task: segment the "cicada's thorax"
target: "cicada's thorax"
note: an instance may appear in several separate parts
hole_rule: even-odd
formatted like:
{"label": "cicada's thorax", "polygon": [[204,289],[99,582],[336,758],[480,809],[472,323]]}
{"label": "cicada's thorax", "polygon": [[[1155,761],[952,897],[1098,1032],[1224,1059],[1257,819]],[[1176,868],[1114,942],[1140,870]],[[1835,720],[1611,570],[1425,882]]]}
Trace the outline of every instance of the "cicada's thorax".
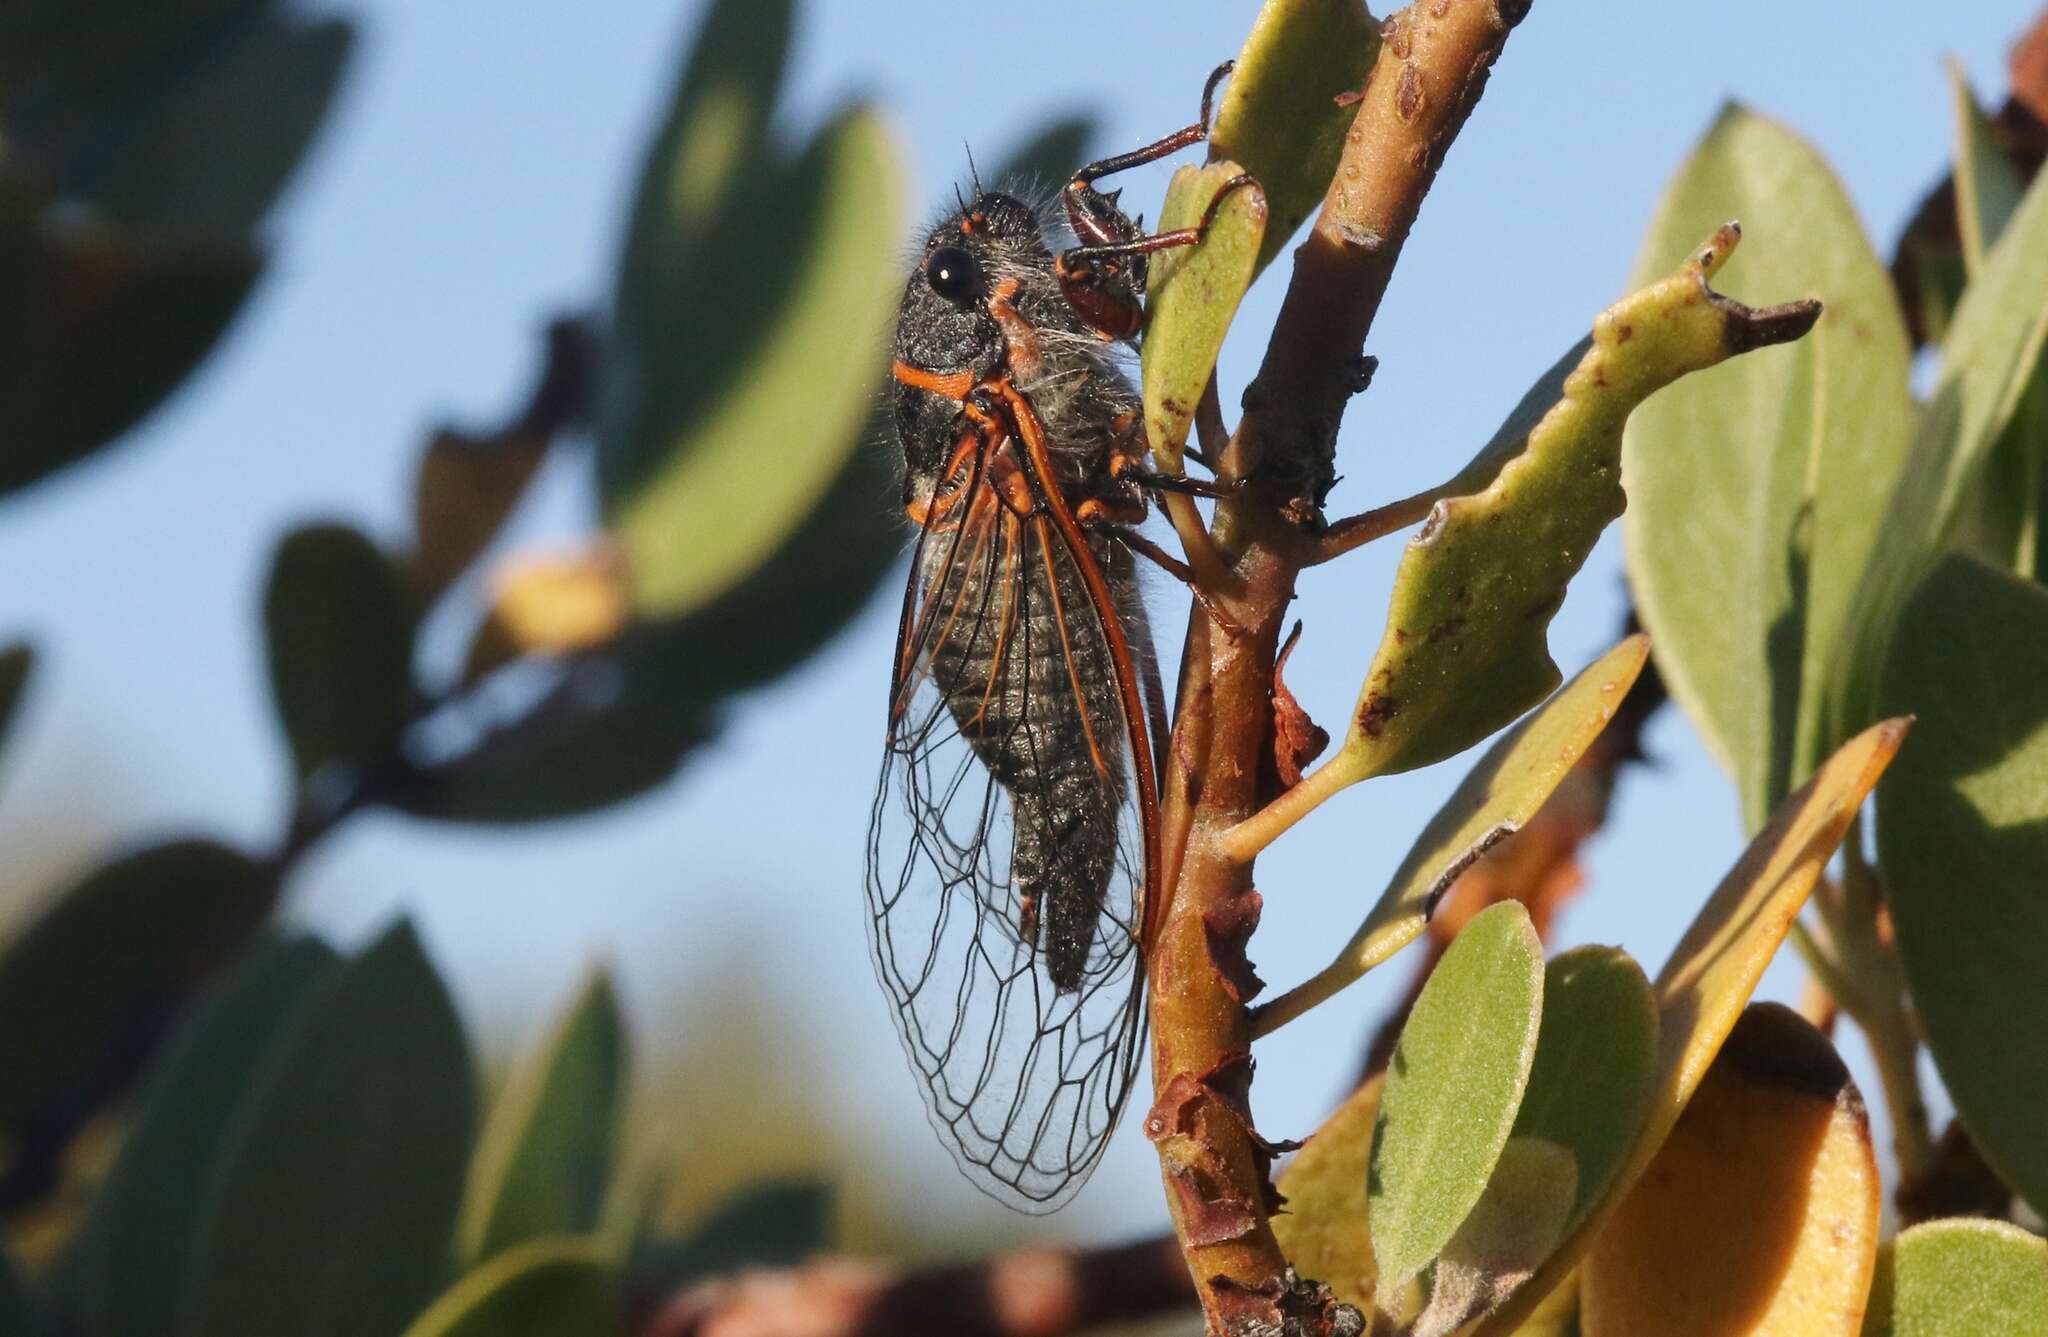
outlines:
{"label": "cicada's thorax", "polygon": [[[1023,935],[1038,941],[1056,987],[1080,987],[1114,864],[1128,744],[1111,650],[1088,590],[1071,561],[1055,560],[1062,537],[1040,497],[1023,441],[986,431],[969,408],[975,387],[1006,376],[1030,405],[1042,428],[1056,488],[1071,510],[1135,519],[1143,498],[1115,475],[1116,452],[1132,448],[1139,403],[1104,341],[1080,322],[1061,294],[1037,218],[1027,206],[1007,196],[985,195],[935,230],[906,288],[896,334],[895,422],[904,457],[904,505],[923,532],[917,576],[937,632],[928,644],[929,671],[963,736],[1013,800],[1012,867]],[[1142,618],[1129,552],[1091,532],[1086,539],[1126,627]]]}

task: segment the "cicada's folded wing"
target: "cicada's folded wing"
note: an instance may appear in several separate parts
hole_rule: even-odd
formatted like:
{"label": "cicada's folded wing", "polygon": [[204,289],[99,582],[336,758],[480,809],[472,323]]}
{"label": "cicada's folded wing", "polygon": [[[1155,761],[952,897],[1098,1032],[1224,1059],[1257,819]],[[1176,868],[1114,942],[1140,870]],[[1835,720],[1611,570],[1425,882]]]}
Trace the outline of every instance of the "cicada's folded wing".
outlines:
{"label": "cicada's folded wing", "polygon": [[1134,1084],[1144,1028],[1142,998],[1149,770],[1132,750],[1147,745],[1144,722],[1128,719],[1132,656],[1104,619],[1126,616],[1119,629],[1142,635],[1142,623],[1089,593],[1112,589],[1137,610],[1127,555],[1111,553],[1107,577],[1088,581],[1080,563],[1103,560],[1075,549],[1046,514],[1019,516],[978,475],[962,494],[929,516],[915,556],[892,689],[886,756],[871,815],[867,877],[870,944],[934,1124],[968,1177],[993,1196],[1027,1211],[1048,1211],[1069,1199],[1096,1165]]}

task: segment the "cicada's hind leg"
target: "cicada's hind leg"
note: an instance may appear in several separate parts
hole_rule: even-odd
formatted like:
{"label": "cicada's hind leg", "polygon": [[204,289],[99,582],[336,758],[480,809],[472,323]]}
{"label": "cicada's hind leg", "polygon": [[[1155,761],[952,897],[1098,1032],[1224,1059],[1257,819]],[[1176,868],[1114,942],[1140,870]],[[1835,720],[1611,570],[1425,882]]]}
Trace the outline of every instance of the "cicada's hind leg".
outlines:
{"label": "cicada's hind leg", "polygon": [[1223,201],[1236,189],[1252,182],[1250,175],[1236,176],[1220,189],[1198,226],[1149,235],[1118,207],[1116,193],[1099,191],[1094,183],[1106,176],[1160,159],[1208,137],[1215,91],[1235,62],[1226,62],[1211,73],[1203,91],[1200,120],[1138,149],[1092,162],[1077,171],[1061,193],[1067,217],[1080,244],[1057,256],[1054,268],[1068,303],[1086,323],[1109,339],[1133,338],[1142,324],[1142,302],[1146,273],[1145,257],[1157,251],[1198,244]]}

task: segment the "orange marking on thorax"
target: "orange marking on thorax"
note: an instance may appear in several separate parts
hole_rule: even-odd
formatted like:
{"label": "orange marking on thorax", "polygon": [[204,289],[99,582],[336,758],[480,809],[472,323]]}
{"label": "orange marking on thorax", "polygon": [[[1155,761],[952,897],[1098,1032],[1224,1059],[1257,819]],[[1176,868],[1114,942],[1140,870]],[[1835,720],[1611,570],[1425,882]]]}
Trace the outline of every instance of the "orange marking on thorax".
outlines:
{"label": "orange marking on thorax", "polygon": [[948,373],[941,373],[919,368],[898,359],[892,362],[892,376],[901,383],[954,401],[963,401],[976,385],[976,374],[970,370]]}
{"label": "orange marking on thorax", "polygon": [[1036,330],[1015,308],[1014,299],[1021,286],[1016,278],[1006,278],[997,284],[988,301],[988,308],[1003,333],[1008,349],[1008,363],[1012,371],[1026,379],[1035,379],[1043,373],[1043,357]]}

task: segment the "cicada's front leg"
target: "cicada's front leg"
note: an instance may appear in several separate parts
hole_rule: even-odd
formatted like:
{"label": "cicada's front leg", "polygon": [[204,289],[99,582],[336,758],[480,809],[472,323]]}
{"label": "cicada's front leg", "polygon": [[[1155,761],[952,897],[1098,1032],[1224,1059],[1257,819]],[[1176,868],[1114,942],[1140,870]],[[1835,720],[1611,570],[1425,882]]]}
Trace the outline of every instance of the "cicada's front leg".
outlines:
{"label": "cicada's front leg", "polygon": [[1067,302],[1084,322],[1107,339],[1134,338],[1142,324],[1147,255],[1200,242],[1225,197],[1253,179],[1241,174],[1223,185],[1198,226],[1148,235],[1118,206],[1116,193],[1099,191],[1094,182],[1115,173],[1158,160],[1208,137],[1215,90],[1234,62],[1226,62],[1213,71],[1204,87],[1199,121],[1133,151],[1093,162],[1078,170],[1061,193],[1069,223],[1081,244],[1055,257],[1055,272]]}

